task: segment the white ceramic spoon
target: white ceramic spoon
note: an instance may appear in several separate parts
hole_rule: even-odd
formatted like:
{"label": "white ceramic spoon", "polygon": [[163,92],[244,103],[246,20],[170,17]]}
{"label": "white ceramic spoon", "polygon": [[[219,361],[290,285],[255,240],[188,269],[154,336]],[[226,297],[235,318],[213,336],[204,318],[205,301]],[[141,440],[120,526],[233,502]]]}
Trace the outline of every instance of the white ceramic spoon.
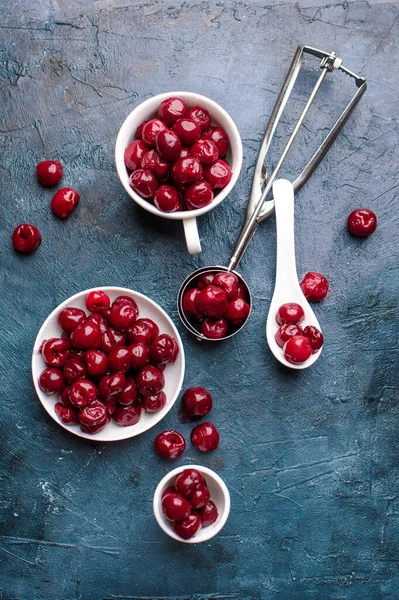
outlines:
{"label": "white ceramic spoon", "polygon": [[277,253],[275,287],[273,296],[269,310],[266,328],[266,335],[269,347],[276,359],[286,366],[293,369],[303,369],[313,365],[320,355],[321,349],[314,354],[304,363],[292,364],[285,359],[283,349],[275,342],[275,334],[279,327],[275,317],[278,309],[283,303],[295,302],[301,305],[305,314],[304,321],[299,325],[303,328],[308,325],[312,325],[321,331],[320,326],[314,314],[299,285],[296,268],[295,255],[294,224],[294,192],[292,184],[288,180],[280,179],[273,184],[273,193],[275,205],[277,236]]}

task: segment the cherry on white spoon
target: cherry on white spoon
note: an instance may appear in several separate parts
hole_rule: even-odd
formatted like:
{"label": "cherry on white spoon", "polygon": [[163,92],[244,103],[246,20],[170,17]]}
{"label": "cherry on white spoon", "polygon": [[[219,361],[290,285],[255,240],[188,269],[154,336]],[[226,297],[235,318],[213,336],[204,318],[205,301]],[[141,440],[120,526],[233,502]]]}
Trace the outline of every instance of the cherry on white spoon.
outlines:
{"label": "cherry on white spoon", "polygon": [[321,349],[314,353],[305,362],[298,364],[293,364],[287,361],[284,356],[283,348],[279,347],[275,340],[275,335],[280,326],[276,321],[276,314],[280,306],[286,303],[295,302],[303,308],[305,316],[300,324],[301,328],[310,325],[321,331],[318,321],[300,287],[297,275],[295,257],[294,218],[294,192],[292,184],[288,180],[280,179],[273,184],[273,193],[275,205],[277,236],[277,253],[275,287],[273,296],[269,310],[266,327],[266,335],[269,348],[277,360],[287,367],[298,370],[310,367],[320,357]]}

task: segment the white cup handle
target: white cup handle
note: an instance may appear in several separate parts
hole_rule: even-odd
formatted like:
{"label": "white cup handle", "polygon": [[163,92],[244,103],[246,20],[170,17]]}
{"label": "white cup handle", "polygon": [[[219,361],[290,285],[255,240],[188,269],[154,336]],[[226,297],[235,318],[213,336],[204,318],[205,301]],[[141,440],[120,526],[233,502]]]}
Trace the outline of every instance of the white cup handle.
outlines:
{"label": "white cup handle", "polygon": [[188,219],[183,219],[183,223],[186,241],[188,252],[191,254],[197,254],[201,252],[201,245],[197,225],[196,218],[186,218]]}

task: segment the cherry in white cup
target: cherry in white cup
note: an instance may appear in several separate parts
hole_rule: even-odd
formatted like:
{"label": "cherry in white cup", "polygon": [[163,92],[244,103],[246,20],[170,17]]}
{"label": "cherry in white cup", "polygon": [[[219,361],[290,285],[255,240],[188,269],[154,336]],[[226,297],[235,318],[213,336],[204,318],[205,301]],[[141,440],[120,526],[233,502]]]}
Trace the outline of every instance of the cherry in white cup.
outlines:
{"label": "cherry in white cup", "polygon": [[[201,247],[197,224],[197,218],[215,208],[226,198],[233,188],[239,175],[242,163],[242,145],[240,135],[234,121],[221,106],[207,97],[191,92],[176,92],[172,91],[152,97],[139,105],[127,116],[118,133],[115,150],[115,159],[118,175],[123,186],[131,198],[144,209],[159,217],[175,220],[182,220],[187,244],[188,252],[194,254],[201,252]],[[143,198],[132,189],[129,182],[129,173],[124,162],[124,152],[129,143],[134,140],[136,130],[143,121],[156,117],[158,108],[161,102],[170,97],[180,97],[189,107],[200,106],[208,110],[213,124],[222,127],[229,137],[230,147],[225,159],[230,165],[232,172],[232,177],[228,185],[218,193],[210,204],[200,209],[188,211],[178,211],[171,213],[162,212],[151,202]]]}

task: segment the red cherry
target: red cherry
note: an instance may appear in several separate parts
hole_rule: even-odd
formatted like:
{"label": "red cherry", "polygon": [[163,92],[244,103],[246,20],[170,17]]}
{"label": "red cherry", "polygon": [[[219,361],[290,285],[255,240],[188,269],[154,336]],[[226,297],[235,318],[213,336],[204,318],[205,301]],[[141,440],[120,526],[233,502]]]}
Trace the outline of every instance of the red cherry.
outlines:
{"label": "red cherry", "polygon": [[184,411],[188,416],[193,417],[204,416],[211,411],[213,403],[211,394],[203,387],[198,386],[196,387],[188,388],[185,392],[182,399],[182,406]]}
{"label": "red cherry", "polygon": [[122,391],[125,385],[126,381],[125,375],[121,372],[117,372],[111,375],[106,375],[101,378],[98,387],[98,391],[102,398],[106,399],[110,399],[110,397],[118,396]]}
{"label": "red cherry", "polygon": [[162,501],[162,506],[163,512],[165,516],[168,520],[175,521],[184,521],[191,513],[191,506],[189,502],[178,493],[172,493],[165,496]]}
{"label": "red cherry", "polygon": [[309,341],[312,349],[312,353],[316,353],[322,346],[324,342],[324,338],[322,334],[316,327],[312,326],[308,326],[303,329],[303,334]]}
{"label": "red cherry", "polygon": [[205,422],[198,425],[192,430],[191,435],[191,442],[199,451],[206,452],[215,450],[218,446],[219,442],[219,434],[216,428],[213,424],[209,422]]}
{"label": "red cherry", "polygon": [[174,181],[179,184],[188,184],[195,183],[202,179],[203,175],[203,170],[201,164],[198,159],[190,156],[189,157],[183,158],[178,159],[173,165],[171,171],[171,175]]}
{"label": "red cherry", "polygon": [[107,415],[105,420],[101,423],[97,425],[89,426],[86,425],[81,422],[80,423],[80,427],[81,431],[88,434],[93,435],[97,433],[103,429],[110,421],[110,417],[111,416]]}
{"label": "red cherry", "polygon": [[176,97],[170,97],[162,102],[159,106],[158,111],[158,117],[164,121],[168,126],[172,126],[175,122],[186,115],[187,111],[187,106],[185,102],[181,99]]}
{"label": "red cherry", "polygon": [[239,281],[237,277],[234,273],[228,272],[220,272],[215,275],[213,280],[213,284],[222,287],[226,292],[228,300],[232,300],[236,298],[238,294],[238,287]]}
{"label": "red cherry", "polygon": [[129,170],[134,171],[139,168],[140,168],[142,159],[148,151],[148,146],[140,139],[136,139],[127,146],[124,152],[124,161],[126,166]]}
{"label": "red cherry", "polygon": [[167,334],[160,334],[154,341],[149,348],[150,357],[151,361],[157,364],[162,364],[170,362],[175,362],[178,354],[179,350],[176,340]]}
{"label": "red cherry", "polygon": [[182,148],[181,142],[178,136],[174,131],[169,130],[165,130],[157,134],[156,140],[156,147],[158,152],[162,159],[168,162],[175,162],[180,156]]}
{"label": "red cherry", "polygon": [[182,210],[184,205],[180,196],[176,189],[170,185],[163,185],[155,192],[154,199],[154,203],[157,208],[162,211],[167,213],[174,212]]}
{"label": "red cherry", "polygon": [[144,169],[152,172],[158,179],[163,180],[167,177],[169,170],[169,164],[163,160],[155,149],[153,149],[148,151],[145,155],[142,160],[142,169]]}
{"label": "red cherry", "polygon": [[54,394],[58,392],[64,387],[65,383],[63,375],[61,370],[51,367],[53,368],[48,368],[42,371],[39,378],[39,387],[45,394],[50,395]]}
{"label": "red cherry", "polygon": [[226,161],[219,159],[211,165],[204,167],[204,178],[210,183],[213,188],[217,189],[221,189],[225,187],[230,181],[232,176],[232,172],[230,167]]}
{"label": "red cherry", "polygon": [[275,341],[279,347],[283,348],[286,342],[292,337],[304,334],[300,326],[294,324],[286,323],[281,325],[275,335]]}
{"label": "red cherry", "polygon": [[197,486],[197,487],[194,491],[190,501],[192,508],[193,509],[197,510],[204,507],[208,503],[210,499],[210,493],[206,484],[202,483]]}
{"label": "red cherry", "polygon": [[113,348],[119,346],[123,346],[125,343],[125,336],[124,334],[113,329],[109,327],[102,335],[101,349],[104,353],[109,354]]}
{"label": "red cherry", "polygon": [[208,317],[202,321],[201,326],[201,331],[204,336],[210,339],[220,339],[225,337],[227,333],[228,329],[228,324],[225,318],[215,319]]}
{"label": "red cherry", "polygon": [[137,405],[132,404],[128,406],[117,406],[116,411],[111,415],[116,424],[120,426],[131,426],[137,424],[141,417],[142,407]]}
{"label": "red cherry", "polygon": [[181,456],[185,450],[186,444],[184,437],[176,431],[172,430],[167,430],[157,435],[154,442],[155,449],[162,458],[170,460],[175,459]]}
{"label": "red cherry", "polygon": [[191,154],[196,158],[204,165],[209,165],[213,163],[218,160],[219,156],[218,148],[215,143],[211,140],[203,138],[194,143],[191,149]]}
{"label": "red cherry", "polygon": [[183,296],[182,302],[182,306],[184,313],[195,316],[196,318],[200,318],[201,314],[197,311],[196,304],[196,299],[201,290],[198,288],[192,288],[186,292]]}
{"label": "red cherry", "polygon": [[51,209],[55,215],[60,218],[64,219],[70,216],[75,209],[79,203],[80,199],[80,195],[77,191],[72,188],[66,187],[68,188],[62,188],[57,191],[53,197],[51,203]]}
{"label": "red cherry", "polygon": [[347,226],[349,231],[353,236],[362,238],[367,237],[373,233],[376,229],[377,225],[377,218],[374,212],[368,209],[358,209],[351,212],[347,220]]}
{"label": "red cherry", "polygon": [[116,347],[109,353],[108,358],[108,367],[111,372],[121,372],[126,373],[129,371],[131,364],[131,354],[129,349],[125,347]]}
{"label": "red cherry", "polygon": [[283,325],[285,323],[295,324],[299,324],[304,318],[304,312],[302,308],[299,304],[291,302],[293,303],[286,303],[280,306],[276,314],[276,320],[279,325]]}
{"label": "red cherry", "polygon": [[199,289],[202,289],[213,283],[214,278],[215,274],[213,273],[204,273],[199,276],[197,280],[197,284],[196,284]]}
{"label": "red cherry", "polygon": [[136,378],[136,384],[139,391],[143,396],[152,396],[158,394],[163,388],[165,384],[165,380],[162,372],[159,368],[149,365],[140,370]]}
{"label": "red cherry", "polygon": [[187,499],[191,498],[194,491],[199,484],[205,483],[205,480],[202,474],[196,469],[188,468],[190,469],[185,469],[180,473],[177,476],[175,480],[175,487],[177,492]]}
{"label": "red cherry", "polygon": [[250,310],[250,306],[246,301],[241,298],[237,297],[229,302],[227,309],[224,316],[227,320],[235,325],[239,325],[243,323],[247,318],[249,314]]}
{"label": "red cherry", "polygon": [[79,421],[77,411],[70,407],[66,407],[61,403],[56,403],[54,407],[56,413],[60,420],[64,423],[68,425],[75,425],[79,424]]}
{"label": "red cherry", "polygon": [[41,235],[39,229],[34,226],[30,224],[20,224],[14,231],[12,237],[12,243],[14,247],[18,252],[23,253],[31,253],[38,249],[40,245],[42,240]]}
{"label": "red cherry", "polygon": [[75,358],[71,358],[66,361],[64,367],[63,371],[65,380],[67,383],[71,384],[80,379],[86,378],[87,374],[86,368],[84,363],[81,359]]}
{"label": "red cherry", "polygon": [[147,344],[147,345],[154,341],[159,334],[159,328],[153,320],[146,318],[141,318],[136,321],[133,326],[129,329],[127,333],[128,341],[130,344],[140,342]]}
{"label": "red cherry", "polygon": [[137,313],[138,313],[138,309],[137,304],[133,298],[129,296],[127,296],[121,295],[116,298],[113,303],[113,306],[125,304],[129,304],[133,306],[137,309]]}
{"label": "red cherry", "polygon": [[310,342],[307,338],[302,335],[298,335],[293,337],[288,340],[284,347],[284,355],[287,361],[293,364],[297,364],[305,362],[309,358],[312,353],[312,348]]}
{"label": "red cherry", "polygon": [[60,394],[60,401],[64,406],[69,407],[73,407],[73,406],[70,400],[70,394],[69,396],[70,390],[70,386],[65,386],[67,387],[64,387]]}
{"label": "red cherry", "polygon": [[80,379],[71,385],[69,395],[72,405],[76,407],[81,408],[86,406],[96,399],[97,395],[97,389],[95,385],[89,380],[85,379]]}
{"label": "red cherry", "polygon": [[212,284],[211,284],[201,290],[196,299],[196,307],[198,312],[203,315],[216,318],[220,318],[226,312],[228,305],[228,301],[226,291],[220,287]]}
{"label": "red cherry", "polygon": [[152,172],[148,170],[140,169],[136,169],[130,176],[130,186],[142,197],[146,199],[152,198],[159,186],[158,180]]}
{"label": "red cherry", "polygon": [[199,512],[202,519],[202,523],[203,527],[209,526],[217,520],[218,516],[218,511],[216,506],[213,501],[209,501]]}
{"label": "red cherry", "polygon": [[197,512],[193,512],[188,518],[181,522],[175,522],[173,525],[173,529],[176,534],[183,539],[187,540],[193,538],[202,526],[202,521],[200,516]]}
{"label": "red cherry", "polygon": [[117,397],[117,402],[124,406],[128,406],[136,402],[139,396],[137,388],[135,383],[133,377],[127,376],[123,388]]}
{"label": "red cherry", "polygon": [[176,493],[176,490],[174,486],[170,486],[166,488],[165,488],[161,496],[161,500],[163,500],[167,495]]}
{"label": "red cherry", "polygon": [[100,347],[102,338],[100,328],[96,325],[89,322],[85,321],[73,330],[70,337],[72,346],[79,350],[96,349]]}
{"label": "red cherry", "polygon": [[131,303],[126,301],[124,302],[115,302],[113,303],[109,317],[109,321],[112,327],[120,331],[124,332],[128,330],[132,327],[136,320],[139,313],[137,305],[134,301]]}
{"label": "red cherry", "polygon": [[102,310],[110,307],[111,302],[109,296],[104,293],[103,291],[99,290],[94,290],[87,295],[85,301],[86,306],[89,311],[93,313],[101,313]]}
{"label": "red cherry", "polygon": [[166,394],[162,391],[157,394],[153,396],[145,397],[143,399],[143,406],[146,412],[152,413],[160,411],[166,405],[167,399]]}
{"label": "red cherry", "polygon": [[108,369],[108,360],[107,355],[103,352],[99,350],[89,350],[85,352],[85,357],[84,359],[86,364],[87,370],[88,375],[95,378],[104,376]]}
{"label": "red cherry", "polygon": [[194,107],[189,109],[187,116],[188,118],[193,120],[198,124],[200,128],[202,133],[203,133],[209,130],[211,123],[211,118],[209,112],[205,109],[199,106]]}
{"label": "red cherry", "polygon": [[176,122],[173,126],[173,130],[179,138],[182,144],[186,146],[190,146],[200,139],[201,135],[201,131],[200,127],[194,120],[184,117]]}
{"label": "red cherry", "polygon": [[71,307],[67,307],[60,312],[58,316],[58,321],[60,325],[64,332],[71,333],[76,327],[84,322],[86,318],[86,314],[83,310],[76,308]]}
{"label": "red cherry", "polygon": [[142,130],[144,126],[148,121],[146,120],[140,124],[136,130],[135,135],[135,139],[142,139]]}
{"label": "red cherry", "polygon": [[98,400],[95,400],[87,406],[83,408],[79,411],[79,419],[82,424],[89,426],[93,426],[98,425],[102,423],[106,420],[108,413],[106,405]]}
{"label": "red cherry", "polygon": [[211,127],[210,131],[205,133],[203,136],[203,139],[210,139],[215,142],[219,152],[219,156],[223,157],[226,155],[229,148],[229,139],[226,132],[220,127]]}
{"label": "red cherry", "polygon": [[146,366],[149,362],[149,350],[147,345],[141,342],[137,342],[131,345],[127,348],[129,355],[130,367],[135,370],[139,370]]}
{"label": "red cherry", "polygon": [[60,367],[64,366],[70,354],[70,344],[69,340],[60,338],[51,338],[43,343],[41,350],[42,355],[47,366]]}
{"label": "red cherry", "polygon": [[201,181],[190,186],[189,186],[185,194],[185,199],[187,206],[188,210],[193,210],[202,208],[208,205],[212,202],[214,196],[212,188],[210,184],[205,181]]}
{"label": "red cherry", "polygon": [[52,187],[58,184],[61,180],[63,176],[63,169],[62,165],[59,161],[55,160],[46,160],[38,163],[36,170],[37,178],[39,183],[44,187]]}
{"label": "red cherry", "polygon": [[329,288],[329,284],[326,278],[322,274],[315,272],[309,272],[305,274],[305,275],[300,285],[303,293],[309,302],[318,302],[323,299],[326,295]]}
{"label": "red cherry", "polygon": [[149,147],[154,148],[156,139],[158,133],[162,131],[167,129],[165,123],[159,119],[151,119],[145,123],[142,129],[142,139]]}

